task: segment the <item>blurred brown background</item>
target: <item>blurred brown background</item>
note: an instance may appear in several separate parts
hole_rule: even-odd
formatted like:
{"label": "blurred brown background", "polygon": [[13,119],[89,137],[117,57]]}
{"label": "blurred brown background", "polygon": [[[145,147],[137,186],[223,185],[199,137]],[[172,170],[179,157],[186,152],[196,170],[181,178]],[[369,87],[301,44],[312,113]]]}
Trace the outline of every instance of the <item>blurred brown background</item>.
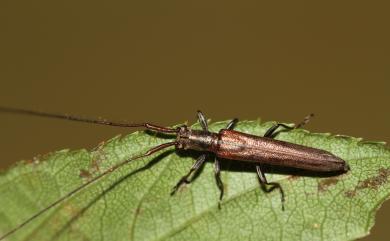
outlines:
{"label": "blurred brown background", "polygon": [[[306,128],[316,132],[328,132],[390,142],[390,114],[388,108],[390,101],[390,35],[388,30],[390,19],[388,1],[329,1],[322,3],[287,1],[120,1],[21,1],[1,0],[0,8],[0,105],[28,108],[37,110],[130,121],[150,121],[167,125],[195,120],[195,111],[200,108],[211,120],[225,120],[230,118],[275,120],[295,123],[313,111],[317,115]],[[54,120],[1,114],[0,119],[0,168],[5,168],[20,159],[29,159],[36,155],[65,148],[91,148],[101,141],[131,130],[98,126]],[[390,219],[390,202],[380,209],[372,235],[363,240],[386,240],[386,224]]]}

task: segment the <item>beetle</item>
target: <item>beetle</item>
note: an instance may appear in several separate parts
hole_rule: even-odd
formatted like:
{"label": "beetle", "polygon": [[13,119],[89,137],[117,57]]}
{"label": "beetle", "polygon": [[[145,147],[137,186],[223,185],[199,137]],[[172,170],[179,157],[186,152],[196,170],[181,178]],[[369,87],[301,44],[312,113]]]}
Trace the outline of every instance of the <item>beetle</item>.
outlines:
{"label": "beetle", "polygon": [[[156,132],[176,135],[176,140],[156,146],[144,153],[121,162],[111,167],[65,195],[32,216],[16,227],[0,237],[1,241],[45,212],[84,188],[110,173],[134,160],[146,157],[166,148],[173,146],[178,150],[194,150],[201,153],[186,175],[183,176],[173,188],[171,195],[174,195],[180,186],[191,181],[189,177],[203,165],[208,156],[215,155],[214,170],[217,185],[220,191],[219,201],[223,200],[224,188],[220,175],[221,169],[220,167],[221,159],[228,159],[237,161],[250,162],[255,164],[258,177],[261,185],[266,192],[271,191],[276,188],[280,190],[281,195],[282,209],[284,209],[284,192],[280,184],[276,182],[268,182],[264,173],[263,164],[295,168],[317,172],[347,172],[349,168],[348,164],[342,159],[327,151],[273,139],[281,131],[276,131],[281,127],[290,130],[300,127],[307,123],[312,115],[308,116],[300,123],[292,127],[281,123],[276,124],[266,131],[265,136],[257,136],[237,131],[234,128],[238,122],[237,117],[229,122],[225,128],[216,133],[209,131],[207,122],[205,117],[201,111],[197,111],[197,117],[202,129],[198,130],[192,129],[185,125],[180,126],[176,128],[170,128],[148,123],[138,123],[134,124],[113,122],[99,119],[90,119],[67,115],[46,113],[22,109],[4,107],[0,107],[0,112],[39,116],[105,125],[124,127],[139,127]],[[272,187],[269,189],[265,188],[268,185]]]}

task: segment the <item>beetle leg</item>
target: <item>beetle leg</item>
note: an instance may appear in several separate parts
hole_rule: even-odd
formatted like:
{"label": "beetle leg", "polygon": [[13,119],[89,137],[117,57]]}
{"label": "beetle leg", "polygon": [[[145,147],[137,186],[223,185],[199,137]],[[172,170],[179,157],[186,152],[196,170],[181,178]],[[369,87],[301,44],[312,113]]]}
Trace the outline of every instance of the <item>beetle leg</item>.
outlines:
{"label": "beetle leg", "polygon": [[197,112],[198,120],[201,126],[204,131],[208,131],[208,124],[206,119],[203,113],[199,110]]}
{"label": "beetle leg", "polygon": [[[311,115],[306,116],[303,121],[297,124],[292,127],[281,123],[278,123],[273,126],[269,129],[267,131],[264,135],[264,137],[274,138],[277,135],[281,132],[284,131],[288,131],[294,129],[300,128],[306,124],[311,120],[309,119],[315,115],[313,114],[309,114]],[[285,130],[277,131],[276,133],[276,131],[280,126],[285,128]]]}
{"label": "beetle leg", "polygon": [[[283,189],[279,183],[275,182],[268,182],[263,171],[261,169],[260,165],[257,165],[256,168],[258,176],[262,189],[267,193],[272,191],[276,188],[278,188],[280,192],[281,197],[282,209],[284,212],[284,205],[285,197]],[[268,189],[267,189],[266,185],[270,185],[272,187]]]}
{"label": "beetle leg", "polygon": [[220,165],[220,161],[216,156],[215,161],[215,169],[214,169],[216,181],[218,187],[220,191],[219,206],[220,209],[220,203],[222,200],[224,193],[224,187],[223,183],[221,179]]}
{"label": "beetle leg", "polygon": [[230,121],[225,129],[232,130],[233,130],[235,126],[238,122],[239,121],[238,118],[234,118],[234,119]]}
{"label": "beetle leg", "polygon": [[191,182],[188,178],[194,171],[196,172],[201,167],[204,162],[206,158],[206,154],[202,154],[193,165],[188,173],[182,177],[172,190],[171,195],[174,195],[181,185],[185,184],[189,184]]}
{"label": "beetle leg", "polygon": [[294,128],[300,128],[308,123],[313,116],[314,118],[314,114],[312,113],[310,114],[303,119],[300,123],[295,125]]}
{"label": "beetle leg", "polygon": [[296,128],[294,127],[293,127],[280,123],[278,123],[276,124],[269,129],[267,131],[264,135],[264,137],[274,138],[275,136],[281,132],[281,131],[276,132],[276,131],[280,126],[284,127],[286,131],[291,130]]}

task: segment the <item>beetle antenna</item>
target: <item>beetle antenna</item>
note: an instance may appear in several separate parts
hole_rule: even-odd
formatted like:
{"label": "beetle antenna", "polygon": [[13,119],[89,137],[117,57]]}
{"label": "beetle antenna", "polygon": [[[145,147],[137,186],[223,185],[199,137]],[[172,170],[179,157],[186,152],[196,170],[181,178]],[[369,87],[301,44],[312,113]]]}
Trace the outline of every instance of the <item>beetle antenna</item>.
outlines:
{"label": "beetle antenna", "polygon": [[84,188],[95,182],[106,175],[111,173],[117,169],[129,163],[134,160],[149,156],[156,152],[169,147],[177,144],[176,140],[175,142],[170,142],[162,144],[152,148],[143,154],[136,156],[121,162],[117,164],[85,183],[66,194],[49,205],[36,213],[29,218],[24,221],[16,227],[12,229],[0,237],[0,241],[4,239],[37,218],[52,208],[73,195]]}
{"label": "beetle antenna", "polygon": [[150,130],[158,132],[169,133],[177,133],[179,130],[172,128],[168,128],[156,125],[149,123],[130,123],[114,122],[103,119],[95,119],[87,118],[76,116],[64,114],[49,113],[31,110],[17,108],[3,107],[0,106],[0,112],[25,115],[34,116],[59,119],[95,124],[129,128],[136,127],[141,127]]}

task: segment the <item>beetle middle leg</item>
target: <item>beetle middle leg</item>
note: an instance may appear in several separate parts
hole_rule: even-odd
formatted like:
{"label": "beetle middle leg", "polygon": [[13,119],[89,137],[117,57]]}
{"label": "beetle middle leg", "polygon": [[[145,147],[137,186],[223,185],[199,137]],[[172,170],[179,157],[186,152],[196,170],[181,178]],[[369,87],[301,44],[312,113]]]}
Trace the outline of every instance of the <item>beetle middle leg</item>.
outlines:
{"label": "beetle middle leg", "polygon": [[238,122],[239,120],[236,118],[235,118],[229,122],[226,128],[226,129],[231,130],[233,130],[235,126]]}
{"label": "beetle middle leg", "polygon": [[179,181],[174,187],[171,193],[171,195],[174,195],[178,189],[179,189],[181,185],[186,184],[188,184],[192,181],[188,180],[188,179],[192,173],[198,171],[199,169],[202,165],[206,159],[206,154],[202,154],[193,165],[188,173],[182,177]]}
{"label": "beetle middle leg", "polygon": [[219,188],[220,192],[220,196],[219,200],[221,201],[223,197],[224,193],[224,187],[223,183],[221,179],[220,160],[216,157],[215,158],[215,167],[214,172],[215,170],[215,176],[218,188]]}
{"label": "beetle middle leg", "polygon": [[215,166],[214,171],[217,185],[220,191],[220,195],[219,199],[218,208],[221,208],[221,203],[224,193],[224,186],[222,181],[221,178],[220,159],[219,161],[218,157],[215,157]]}
{"label": "beetle middle leg", "polygon": [[[277,188],[278,189],[279,189],[281,197],[282,209],[284,212],[284,207],[285,195],[283,189],[279,183],[277,182],[268,182],[263,171],[261,169],[260,165],[257,165],[256,168],[257,173],[262,189],[267,193],[272,191]],[[271,186],[271,188],[267,189],[267,185]]]}
{"label": "beetle middle leg", "polygon": [[[221,179],[221,174],[220,161],[217,156],[216,158],[215,156],[215,162],[214,171],[217,185],[220,191],[220,196],[218,206],[220,209],[220,204],[222,200],[224,193],[224,187],[223,183]],[[233,130],[235,126],[238,122],[239,120],[236,118],[234,118],[234,119],[230,121],[226,127],[226,129],[231,130]]]}

